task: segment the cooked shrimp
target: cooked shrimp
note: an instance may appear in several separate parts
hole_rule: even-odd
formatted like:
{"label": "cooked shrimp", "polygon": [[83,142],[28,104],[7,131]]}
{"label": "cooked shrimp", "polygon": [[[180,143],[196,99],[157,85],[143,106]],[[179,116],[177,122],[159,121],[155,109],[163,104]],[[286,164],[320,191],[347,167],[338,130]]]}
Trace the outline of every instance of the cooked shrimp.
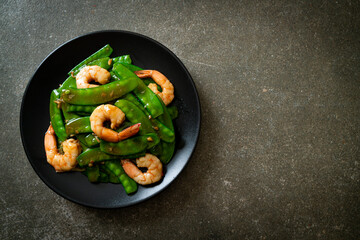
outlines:
{"label": "cooked shrimp", "polygon": [[142,70],[140,71],[135,71],[135,74],[140,78],[146,78],[150,77],[151,78],[162,88],[162,92],[158,91],[157,89],[157,85],[153,83],[149,84],[148,86],[154,93],[159,95],[163,101],[165,105],[168,105],[174,98],[174,88],[172,84],[168,79],[168,78],[158,71],[154,70]]}
{"label": "cooked shrimp", "polygon": [[[139,130],[141,124],[136,124],[118,133],[117,131],[111,130],[117,128],[125,119],[125,114],[117,107],[113,105],[109,104],[104,104],[106,105],[101,105],[96,108],[92,113],[90,117],[90,122],[92,131],[100,138],[106,141],[111,142],[118,142],[136,134]],[[111,121],[111,129],[105,128],[102,124],[106,121]]]}
{"label": "cooked shrimp", "polygon": [[47,162],[55,168],[56,172],[60,172],[69,171],[73,169],[77,165],[77,161],[76,159],[78,155],[79,155],[81,151],[81,147],[78,140],[70,139],[65,140],[62,144],[64,153],[63,155],[58,152],[56,139],[54,130],[52,126],[50,125],[45,135],[44,142],[47,160]]}
{"label": "cooked shrimp", "polygon": [[93,66],[84,66],[76,76],[76,80],[77,88],[88,88],[97,87],[98,85],[93,84],[89,84],[90,81],[95,81],[101,84],[107,84],[111,76],[109,72],[105,69],[100,67],[100,66],[95,65]]}
{"label": "cooked shrimp", "polygon": [[[162,178],[163,174],[162,173],[162,164],[160,160],[155,156],[151,154],[147,154],[143,157],[139,157],[141,158],[136,159],[136,165],[129,160],[128,159],[122,160],[121,161],[122,166],[127,175],[138,183],[142,185],[146,185],[154,183],[158,181]],[[137,167],[143,167],[147,168],[147,172],[143,172]]]}

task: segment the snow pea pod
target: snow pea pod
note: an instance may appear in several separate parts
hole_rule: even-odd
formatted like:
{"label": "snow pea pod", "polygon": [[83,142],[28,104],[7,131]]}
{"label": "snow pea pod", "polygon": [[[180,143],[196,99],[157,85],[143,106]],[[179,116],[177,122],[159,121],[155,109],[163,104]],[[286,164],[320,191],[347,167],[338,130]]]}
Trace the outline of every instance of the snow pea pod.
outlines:
{"label": "snow pea pod", "polygon": [[130,55],[123,55],[121,56],[117,56],[119,57],[112,58],[112,60],[114,63],[117,62],[122,63],[131,64],[132,62]]}
{"label": "snow pea pod", "polygon": [[[157,155],[161,162],[165,164],[167,164],[171,159],[175,151],[175,141],[171,142],[160,141],[162,142],[160,143],[162,147],[161,152]],[[173,131],[174,131],[174,127],[172,121],[172,119],[165,105],[162,101],[160,97],[159,96],[159,100],[161,100],[161,102],[164,112],[165,113],[158,117],[158,120],[164,124],[166,126]]]}
{"label": "snow pea pod", "polygon": [[[175,133],[159,121],[156,119],[151,117],[149,120],[151,123],[153,128],[159,136],[161,140],[168,142],[173,142],[175,139]],[[147,112],[141,104],[137,99],[132,93],[128,93],[121,99],[124,99],[129,101],[135,105],[145,113],[143,114],[147,114]]]}
{"label": "snow pea pod", "polygon": [[65,124],[66,132],[69,135],[73,135],[81,133],[90,133],[92,132],[90,122],[90,117],[78,117],[80,118],[76,118],[69,121]]}
{"label": "snow pea pod", "polygon": [[59,107],[59,94],[57,90],[53,90],[50,96],[49,113],[50,111],[50,120],[55,133],[59,140],[61,142],[67,139],[68,135],[66,132],[64,121],[62,117],[61,109]]}
{"label": "snow pea pod", "polygon": [[101,151],[102,151],[109,154],[122,156],[131,155],[143,152],[147,149],[149,149],[158,144],[159,144],[160,140],[158,136],[154,133],[148,133],[150,134],[142,135],[138,136],[126,139],[127,140],[120,141],[116,143],[101,141],[100,146]]}
{"label": "snow pea pod", "polygon": [[176,106],[168,106],[166,107],[169,114],[172,120],[176,119],[178,116],[178,110]]}
{"label": "snow pea pod", "polygon": [[[96,65],[107,70],[111,68],[112,64],[112,59],[111,62],[109,57],[105,57],[103,58],[97,59],[87,64],[88,66],[92,66]],[[76,73],[72,74],[75,75],[75,74]]]}
{"label": "snow pea pod", "polygon": [[71,105],[65,102],[62,102],[61,105],[62,112],[65,119],[65,122],[67,122],[72,119],[77,118],[81,117],[79,115],[72,112],[67,111],[69,110],[69,105]]}
{"label": "snow pea pod", "polygon": [[[141,102],[145,109],[150,113],[153,118],[155,118],[163,114],[163,109],[156,94],[150,89],[149,89],[141,79],[137,77],[138,81],[138,85],[133,91],[137,97]],[[128,64],[121,64],[126,67],[131,71],[133,72],[135,71],[142,70],[142,69],[134,65]],[[135,72],[134,75],[136,75]]]}
{"label": "snow pea pod", "polygon": [[163,164],[167,164],[171,159],[175,151],[175,141],[170,143],[162,141],[160,144],[162,147],[162,151],[158,156],[158,157]]}
{"label": "snow pea pod", "polygon": [[95,109],[98,105],[82,105],[66,104],[68,105],[67,108],[67,112],[75,112],[91,114]]}
{"label": "snow pea pod", "polygon": [[106,167],[118,177],[125,190],[126,193],[129,194],[133,193],[137,191],[137,184],[134,180],[127,176],[121,165],[120,161],[118,160],[114,161],[106,161],[105,163],[105,167]]}
{"label": "snow pea pod", "polygon": [[76,88],[76,79],[74,77],[70,76],[71,77],[68,77],[58,89],[58,92],[61,93],[63,89],[68,89],[69,87]]}
{"label": "snow pea pod", "polygon": [[100,167],[99,165],[99,171],[100,169],[99,173],[98,182],[102,183],[106,183],[110,182],[109,177],[109,175],[104,172]]}
{"label": "snow pea pod", "polygon": [[110,155],[105,153],[100,150],[100,148],[92,148],[94,149],[89,149],[80,154],[77,158],[77,161],[80,167],[86,166],[90,163],[99,162],[107,160],[118,159],[117,156]]}
{"label": "snow pea pod", "polygon": [[68,103],[72,104],[81,105],[93,105],[100,104],[114,100],[135,89],[138,83],[137,77],[131,77],[125,78],[118,81],[114,81],[110,83],[99,86],[98,87],[81,89],[70,88],[62,90],[62,94],[61,95],[63,100]]}
{"label": "snow pea pod", "polygon": [[76,66],[71,70],[70,71],[68,74],[70,76],[76,72],[78,72],[82,67],[91,62],[95,60],[100,58],[109,57],[113,50],[108,43],[107,45],[106,45],[91,55]]}
{"label": "snow pea pod", "polygon": [[119,178],[104,165],[100,165],[99,167],[100,169],[100,173],[102,172],[107,175],[108,178],[107,181],[108,182],[117,184],[121,182],[120,181]]}
{"label": "snow pea pod", "polygon": [[124,113],[126,117],[132,124],[141,123],[140,129],[139,132],[140,135],[144,135],[148,133],[155,133],[155,132],[150,121],[148,116],[138,107],[136,105],[129,101],[124,99],[119,99],[121,100],[116,101],[114,105],[121,109]]}
{"label": "snow pea pod", "polygon": [[100,141],[96,139],[96,137],[92,134],[94,133],[85,133],[81,134],[77,134],[76,136],[79,141],[85,145],[90,148],[93,148],[99,146],[100,142]]}
{"label": "snow pea pod", "polygon": [[100,178],[99,166],[97,165],[91,167],[87,167],[85,173],[87,176],[89,181],[92,182],[98,182],[99,176]]}
{"label": "snow pea pod", "polygon": [[86,150],[77,157],[77,161],[80,167],[86,166],[90,163],[102,162],[105,161],[117,159],[132,159],[144,156],[146,152],[141,152],[133,154],[125,155],[121,156],[117,156],[105,153],[99,148],[94,148]]}

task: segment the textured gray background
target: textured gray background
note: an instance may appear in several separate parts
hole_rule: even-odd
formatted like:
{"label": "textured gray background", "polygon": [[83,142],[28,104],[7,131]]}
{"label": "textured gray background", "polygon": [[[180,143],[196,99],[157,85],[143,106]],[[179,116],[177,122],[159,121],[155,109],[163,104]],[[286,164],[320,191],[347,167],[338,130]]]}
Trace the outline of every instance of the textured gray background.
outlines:
{"label": "textured gray background", "polygon": [[[360,145],[360,22],[358,1],[235,1],[71,1],[1,1],[0,8],[1,63],[0,76],[0,137],[0,239],[82,239],[97,238],[112,239],[146,238],[177,239],[183,238],[220,239],[357,239],[360,233],[360,187],[359,183]],[[27,83],[39,64],[54,48],[79,35],[103,29],[129,30],[146,35],[164,44],[180,58],[191,73],[198,90],[202,107],[202,120],[200,140],[193,156],[181,175],[164,191],[155,197],[141,204],[123,209],[101,210],[83,207],[59,197],[39,179],[26,158],[20,139],[19,118],[21,100]]]}

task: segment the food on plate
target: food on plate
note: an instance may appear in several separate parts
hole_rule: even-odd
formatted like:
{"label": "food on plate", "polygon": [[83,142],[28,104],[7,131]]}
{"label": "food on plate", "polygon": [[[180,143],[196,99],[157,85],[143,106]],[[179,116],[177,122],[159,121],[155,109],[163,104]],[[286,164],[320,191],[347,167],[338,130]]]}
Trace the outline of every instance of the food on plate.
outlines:
{"label": "food on plate", "polygon": [[174,87],[167,77],[157,70],[144,70],[132,64],[131,56],[126,55],[110,58],[113,50],[108,44],[78,64],[68,73],[68,77],[59,88],[52,91],[50,97],[50,125],[45,135],[44,144],[48,163],[53,166],[56,172],[75,171],[81,171],[87,176],[89,181],[95,183],[121,183],[127,194],[136,193],[138,184],[143,185],[153,184],[161,180],[164,174],[163,168],[171,159],[175,150],[175,135],[173,120],[178,114],[176,107],[170,103],[174,100]]}

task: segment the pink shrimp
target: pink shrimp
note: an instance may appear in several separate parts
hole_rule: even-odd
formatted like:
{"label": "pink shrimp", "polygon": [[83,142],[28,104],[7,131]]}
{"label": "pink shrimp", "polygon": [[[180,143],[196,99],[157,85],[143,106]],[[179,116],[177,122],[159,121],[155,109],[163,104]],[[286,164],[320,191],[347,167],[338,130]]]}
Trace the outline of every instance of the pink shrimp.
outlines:
{"label": "pink shrimp", "polygon": [[[139,157],[141,158],[136,159],[136,165],[129,160],[128,159],[122,160],[121,161],[122,166],[127,175],[138,183],[142,185],[146,185],[154,183],[158,181],[162,178],[163,174],[162,171],[163,167],[161,161],[155,156],[151,154],[147,153],[144,157]],[[143,167],[147,168],[147,172],[143,172],[137,167]]]}
{"label": "pink shrimp", "polygon": [[45,135],[44,142],[46,155],[48,163],[53,166],[57,173],[58,172],[71,171],[77,164],[77,159],[76,161],[77,156],[81,153],[81,147],[78,140],[70,139],[65,140],[62,144],[64,153],[63,155],[59,153],[57,147],[57,143],[54,130],[52,126],[50,125]]}
{"label": "pink shrimp", "polygon": [[174,98],[174,88],[172,84],[168,79],[168,78],[158,71],[154,70],[142,70],[138,71],[133,72],[140,78],[151,78],[162,88],[162,92],[158,91],[157,89],[157,85],[151,82],[148,86],[154,93],[159,95],[163,101],[165,105],[167,105],[171,103],[171,102]]}

